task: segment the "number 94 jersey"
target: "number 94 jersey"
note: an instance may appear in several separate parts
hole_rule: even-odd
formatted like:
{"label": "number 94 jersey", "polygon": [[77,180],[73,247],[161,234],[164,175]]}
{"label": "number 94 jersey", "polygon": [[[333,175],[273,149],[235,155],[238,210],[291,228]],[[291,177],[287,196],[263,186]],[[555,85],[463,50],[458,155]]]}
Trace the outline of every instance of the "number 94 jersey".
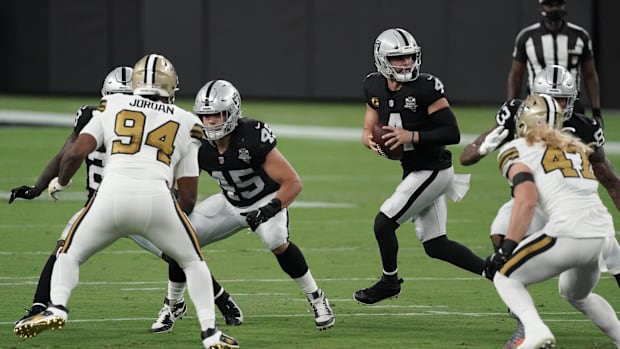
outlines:
{"label": "number 94 jersey", "polygon": [[237,207],[245,207],[253,204],[265,196],[278,190],[280,185],[267,175],[263,167],[267,155],[276,145],[276,138],[269,126],[258,120],[243,117],[238,119],[238,125],[230,135],[230,144],[224,153],[220,154],[214,142],[203,140],[198,156],[200,168],[216,179],[224,195],[231,204]]}

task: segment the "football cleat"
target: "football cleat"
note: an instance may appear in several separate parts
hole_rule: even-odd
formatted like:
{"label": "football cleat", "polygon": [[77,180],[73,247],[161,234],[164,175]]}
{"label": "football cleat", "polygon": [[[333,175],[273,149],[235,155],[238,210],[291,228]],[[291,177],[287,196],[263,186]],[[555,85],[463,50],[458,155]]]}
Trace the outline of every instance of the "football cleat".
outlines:
{"label": "football cleat", "polygon": [[27,311],[26,315],[25,315],[18,320],[14,322],[14,327],[18,326],[21,323],[28,318],[32,317],[32,316],[42,312],[48,307],[40,303],[36,303],[38,304],[33,304],[33,306],[29,309],[24,309]]}
{"label": "football cleat", "polygon": [[372,305],[383,300],[387,299],[396,298],[401,293],[401,289],[400,284],[404,283],[403,282],[403,278],[399,279],[395,282],[386,282],[383,278],[373,285],[371,287],[356,291],[354,294],[354,299],[358,302],[364,305]]}
{"label": "football cleat", "polygon": [[225,334],[217,328],[209,328],[208,330],[201,332],[201,336],[204,348],[209,349],[239,349],[239,342],[235,339]]}
{"label": "football cleat", "polygon": [[174,324],[177,320],[182,318],[187,312],[187,307],[182,297],[181,300],[177,301],[171,306],[170,304],[170,300],[166,297],[164,301],[164,304],[159,313],[158,317],[152,325],[150,331],[154,333],[163,333],[170,332],[173,328]]}
{"label": "football cleat", "polygon": [[520,349],[549,349],[555,347],[555,339],[553,335],[547,326],[543,325],[529,331],[524,338],[522,342],[518,344],[515,348]]}
{"label": "football cleat", "polygon": [[[218,308],[224,317],[227,325],[232,326],[240,326],[243,322],[243,314],[240,308],[229,294],[225,294],[217,298],[215,302]],[[224,299],[220,300],[221,297],[227,297],[224,301]]]}
{"label": "football cleat", "polygon": [[525,334],[523,325],[519,319],[517,317],[517,326],[511,337],[507,342],[504,347],[504,349],[515,349],[519,347],[519,345],[523,343]]}
{"label": "football cleat", "polygon": [[59,307],[50,306],[46,310],[22,319],[15,324],[14,329],[14,333],[22,338],[31,338],[46,330],[53,330],[60,329],[66,324],[67,312]]}
{"label": "football cleat", "polygon": [[314,313],[315,317],[315,324],[317,329],[321,331],[330,328],[334,325],[335,321],[335,317],[329,303],[322,290],[318,288],[318,290],[312,293],[307,294],[307,299]]}

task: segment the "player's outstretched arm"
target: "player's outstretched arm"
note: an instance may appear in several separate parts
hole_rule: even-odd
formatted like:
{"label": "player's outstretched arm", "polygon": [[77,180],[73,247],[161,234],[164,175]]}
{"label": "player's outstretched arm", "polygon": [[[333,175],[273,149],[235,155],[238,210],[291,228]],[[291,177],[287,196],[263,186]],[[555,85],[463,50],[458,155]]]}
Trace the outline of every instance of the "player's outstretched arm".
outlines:
{"label": "player's outstretched arm", "polygon": [[40,175],[35,185],[31,186],[24,185],[12,189],[9,200],[10,205],[16,198],[20,198],[30,200],[40,196],[41,192],[47,187],[52,179],[58,176],[60,162],[65,150],[76,140],[76,135],[72,132],[67,138],[63,146],[59,151],[48,163]]}

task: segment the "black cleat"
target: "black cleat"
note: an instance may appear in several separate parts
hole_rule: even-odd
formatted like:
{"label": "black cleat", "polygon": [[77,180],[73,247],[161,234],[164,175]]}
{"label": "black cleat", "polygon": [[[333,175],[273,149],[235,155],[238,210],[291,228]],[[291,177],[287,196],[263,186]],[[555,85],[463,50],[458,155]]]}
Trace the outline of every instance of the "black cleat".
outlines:
{"label": "black cleat", "polygon": [[229,294],[227,298],[228,299],[220,301],[218,298],[215,303],[225,319],[226,324],[230,326],[240,326],[243,322],[243,314],[240,308]]}
{"label": "black cleat", "polygon": [[403,278],[399,279],[395,282],[387,282],[382,279],[373,285],[371,287],[356,291],[354,294],[354,299],[358,302],[364,305],[372,305],[383,300],[397,297],[401,293],[401,289],[400,284],[404,283],[403,282]]}

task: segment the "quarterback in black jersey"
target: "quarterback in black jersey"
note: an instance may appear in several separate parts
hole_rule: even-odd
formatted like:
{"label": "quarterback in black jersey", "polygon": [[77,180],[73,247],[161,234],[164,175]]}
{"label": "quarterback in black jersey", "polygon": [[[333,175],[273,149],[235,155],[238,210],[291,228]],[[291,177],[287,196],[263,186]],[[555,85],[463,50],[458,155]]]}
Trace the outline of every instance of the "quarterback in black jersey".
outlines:
{"label": "quarterback in black jersey", "polygon": [[[577,96],[576,84],[570,72],[561,66],[553,65],[542,70],[536,77],[534,81],[534,93],[552,95],[563,109],[563,131],[568,132],[581,139],[583,143],[587,144],[594,150],[589,156],[592,169],[598,180],[608,192],[618,210],[620,210],[620,180],[605,155],[603,146],[605,142],[602,126],[597,119],[591,119],[584,115],[573,112],[573,104]],[[498,111],[495,117],[495,125],[492,129],[481,134],[470,144],[466,146],[460,156],[460,163],[465,166],[473,165],[485,156],[515,138],[515,117],[522,100],[514,99],[505,102]],[[491,225],[491,238],[495,251],[501,248],[508,228],[514,200],[512,199],[501,206]],[[617,243],[614,249],[604,261],[610,274],[614,275],[620,287],[620,247]],[[547,217],[537,205],[530,227],[525,235],[528,236],[541,230],[547,221]],[[521,322],[506,345],[513,345],[520,340],[524,334]]]}
{"label": "quarterback in black jersey", "polygon": [[[60,161],[66,149],[73,144],[82,130],[91,119],[98,106],[85,105],[80,107],[76,113],[73,130],[66,140],[61,149],[48,163],[34,186],[22,186],[12,189],[9,201],[10,205],[16,198],[33,199],[39,196],[53,178],[58,176]],[[54,264],[57,258],[57,254],[63,246],[70,228],[83,210],[79,210],[71,217],[60,236],[55,247],[40,274],[32,305],[25,316],[15,322],[14,327],[15,333],[20,336],[25,335],[22,331],[22,326],[28,318],[46,309],[50,301],[50,282]],[[86,175],[87,203],[94,194],[101,183],[103,170],[103,162],[106,155],[105,147],[103,146],[88,155],[84,162],[86,166]],[[131,79],[132,67],[120,66],[109,72],[104,80],[101,92],[102,96],[118,93],[132,94]],[[231,304],[237,305],[225,290],[213,279],[214,294],[220,297],[215,300],[227,323],[235,322],[234,312],[241,313],[238,308],[232,309]],[[127,236],[146,250],[160,257],[162,252],[149,241],[141,236],[135,235]]]}
{"label": "quarterback in black jersey", "polygon": [[[205,138],[198,154],[199,166],[218,182],[222,192],[211,196],[196,205],[189,218],[195,228],[200,247],[228,237],[241,230],[249,228],[259,236],[264,244],[275,256],[280,266],[303,290],[314,313],[316,327],[320,330],[332,327],[335,322],[335,317],[327,299],[312,275],[302,252],[289,238],[289,217],[287,208],[295,199],[302,188],[301,180],[295,170],[276,147],[276,138],[269,126],[263,122],[241,116],[241,98],[239,92],[229,81],[213,80],[206,83],[198,92],[195,98],[194,111],[203,121]],[[173,270],[171,265],[170,276],[183,271]]]}
{"label": "quarterback in black jersey", "polygon": [[354,299],[363,305],[371,305],[385,299],[397,296],[401,290],[397,264],[398,243],[395,230],[406,221],[415,222],[417,237],[422,243],[428,256],[446,261],[481,276],[485,262],[463,245],[448,239],[446,234],[447,212],[445,196],[449,195],[456,200],[464,195],[468,186],[468,178],[460,183],[461,176],[455,176],[451,161],[451,154],[444,146],[459,143],[460,133],[456,119],[445,96],[444,87],[441,81],[432,75],[420,73],[421,51],[413,36],[404,29],[396,28],[384,31],[377,37],[374,48],[375,65],[378,71],[367,76],[363,84],[366,106],[362,143],[368,148],[378,153],[372,131],[377,124],[382,124],[384,129],[390,131],[383,136],[386,146],[393,148],[403,145],[405,153],[400,161],[403,169],[402,181],[391,196],[383,203],[374,221],[374,233],[378,243],[382,262],[382,275],[380,280],[370,287],[354,292]]}

